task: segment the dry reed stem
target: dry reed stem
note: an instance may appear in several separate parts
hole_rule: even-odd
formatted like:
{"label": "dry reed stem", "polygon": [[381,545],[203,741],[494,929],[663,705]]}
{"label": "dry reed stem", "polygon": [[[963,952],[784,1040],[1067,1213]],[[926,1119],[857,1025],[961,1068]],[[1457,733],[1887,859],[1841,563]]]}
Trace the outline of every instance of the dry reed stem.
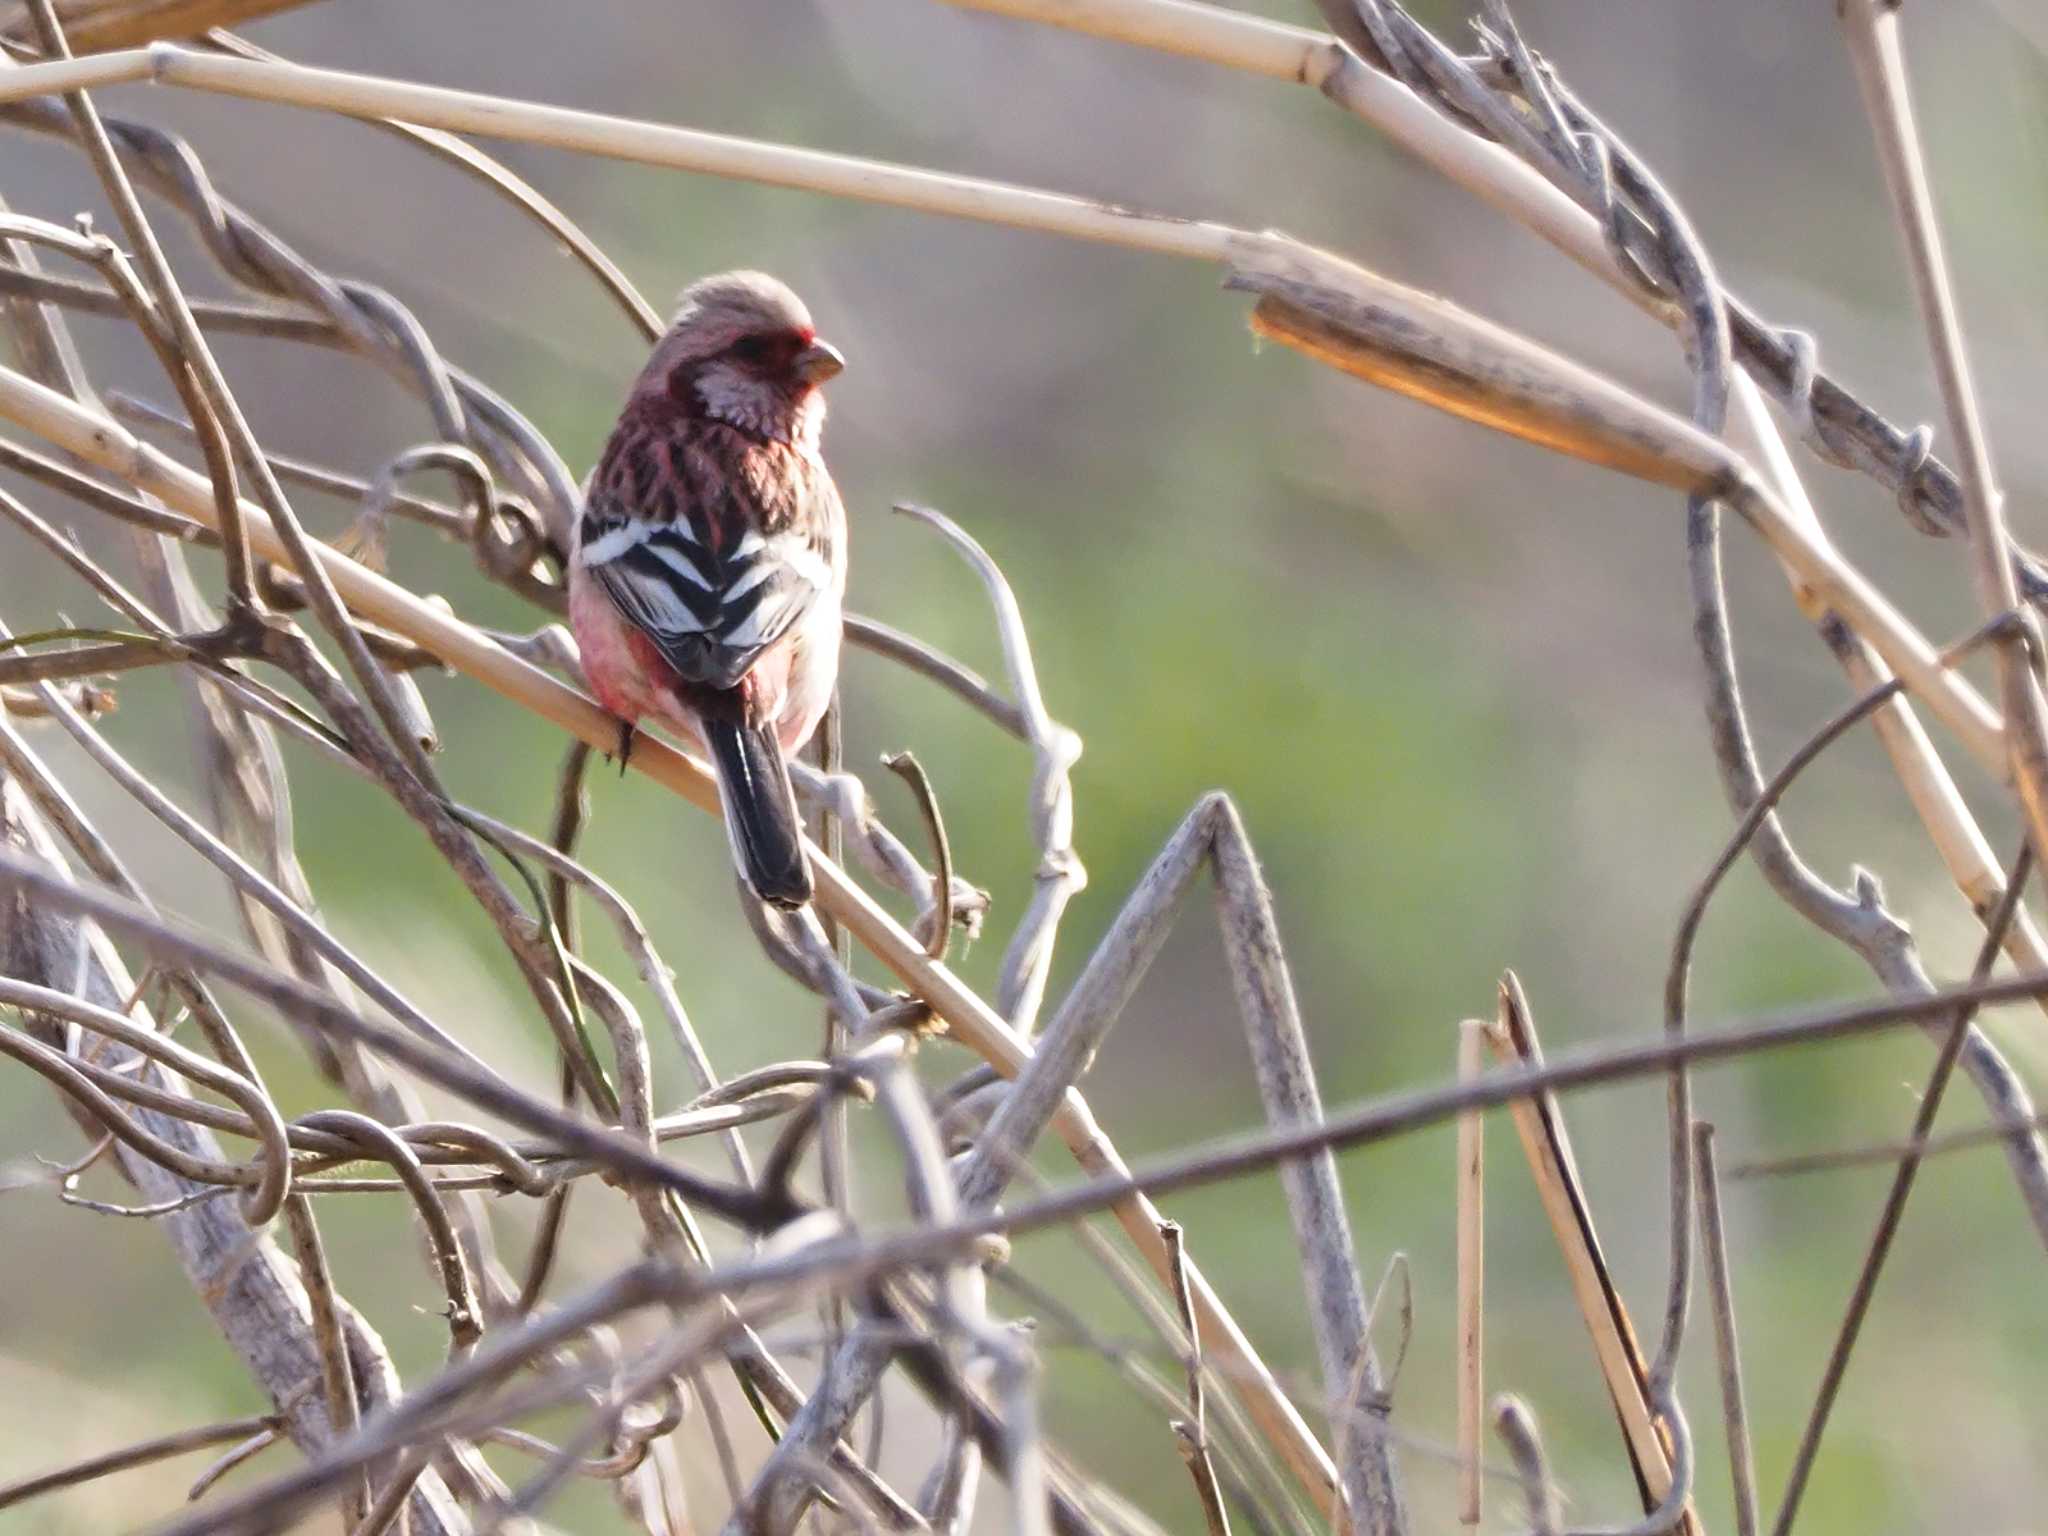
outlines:
{"label": "dry reed stem", "polygon": [[168,43],[58,63],[33,64],[0,73],[0,103],[51,93],[146,80],[372,119],[385,119],[793,188],[1177,255],[1221,261],[1234,231],[1209,223],[1137,213],[1100,202],[1003,183],[501,97],[284,63],[211,56]]}
{"label": "dry reed stem", "polygon": [[2001,722],[1975,689],[1948,676],[1928,640],[1868,580],[1784,510],[1744,463],[1718,441],[1652,404],[1520,337],[1430,295],[1404,288],[1306,247],[1295,247],[1272,267],[1237,266],[1232,281],[1263,293],[1253,317],[1254,329],[1334,367],[1529,441],[1659,483],[1730,502],[1858,634],[1866,638],[1993,774],[2007,775]]}
{"label": "dry reed stem", "polygon": [[[1392,1410],[1370,1336],[1371,1320],[1335,1158],[1328,1153],[1282,1165],[1280,1176],[1301,1261],[1309,1314],[1323,1374],[1324,1402],[1331,1421],[1348,1527],[1364,1536],[1398,1536],[1407,1529],[1407,1510],[1387,1422]],[[1320,1125],[1325,1115],[1293,981],[1281,942],[1272,900],[1243,822],[1228,795],[1212,794],[1201,801],[1189,822],[1199,827],[1200,845],[1213,874],[1217,915],[1223,946],[1268,1126]],[[1169,915],[1186,888],[1162,892]],[[1197,864],[1184,877],[1190,885],[1200,871]]]}
{"label": "dry reed stem", "polygon": [[[1904,240],[1951,434],[1960,450],[1964,508],[1969,528],[1973,573],[1986,617],[2016,610],[2020,599],[2010,559],[2012,540],[2005,523],[1990,450],[1969,373],[1959,320],[1907,88],[1896,5],[1870,0],[1842,0],[1837,6],[1878,146],[1880,163]],[[2048,861],[2048,706],[2038,674],[2039,634],[2012,629],[1994,642],[2011,770],[2037,855]]]}

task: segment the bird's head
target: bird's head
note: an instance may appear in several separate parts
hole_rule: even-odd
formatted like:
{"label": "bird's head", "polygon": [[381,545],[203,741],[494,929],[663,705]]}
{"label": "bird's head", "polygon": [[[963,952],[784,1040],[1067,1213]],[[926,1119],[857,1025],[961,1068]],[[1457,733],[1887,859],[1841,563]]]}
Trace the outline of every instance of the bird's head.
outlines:
{"label": "bird's head", "polygon": [[819,386],[842,371],[845,361],[837,349],[819,339],[806,306],[783,282],[760,272],[735,271],[701,279],[683,291],[669,329],[657,345],[634,391],[634,402],[713,420],[773,441],[815,446],[825,411]]}

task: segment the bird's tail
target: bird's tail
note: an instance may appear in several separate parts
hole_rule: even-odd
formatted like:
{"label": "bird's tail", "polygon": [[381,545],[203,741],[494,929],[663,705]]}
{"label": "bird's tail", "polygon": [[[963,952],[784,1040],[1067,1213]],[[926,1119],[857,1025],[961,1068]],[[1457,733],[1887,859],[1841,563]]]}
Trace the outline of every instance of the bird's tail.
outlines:
{"label": "bird's tail", "polygon": [[754,726],[737,719],[700,717],[700,727],[716,768],[724,817],[736,862],[750,890],[765,903],[791,910],[803,907],[813,899],[813,883],[803,845],[801,821],[786,762],[772,724]]}

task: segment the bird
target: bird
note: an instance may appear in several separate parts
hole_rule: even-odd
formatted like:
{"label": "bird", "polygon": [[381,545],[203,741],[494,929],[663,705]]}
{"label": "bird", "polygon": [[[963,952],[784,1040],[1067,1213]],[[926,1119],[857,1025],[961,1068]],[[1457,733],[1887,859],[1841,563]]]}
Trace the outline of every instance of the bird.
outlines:
{"label": "bird", "polygon": [[714,770],[735,864],[754,897],[790,911],[808,905],[815,891],[787,761],[813,736],[833,697],[838,672],[847,563],[845,508],[819,448],[826,407],[820,388],[846,366],[841,352],[819,337],[808,308],[786,284],[764,273],[741,270],[705,277],[683,290],[670,324],[635,381],[586,485],[568,561],[569,616],[587,678],[600,704],[619,719],[622,772],[640,720],[652,717],[702,750]]}

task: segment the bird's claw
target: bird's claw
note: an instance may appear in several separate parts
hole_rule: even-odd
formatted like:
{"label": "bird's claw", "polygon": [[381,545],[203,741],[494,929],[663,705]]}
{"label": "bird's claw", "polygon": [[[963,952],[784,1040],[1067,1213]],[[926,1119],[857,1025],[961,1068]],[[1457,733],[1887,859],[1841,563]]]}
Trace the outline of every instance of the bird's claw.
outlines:
{"label": "bird's claw", "polygon": [[616,759],[620,777],[623,778],[629,765],[635,740],[638,734],[636,724],[631,720],[620,718],[616,720],[618,734],[616,748],[603,754],[608,765]]}

